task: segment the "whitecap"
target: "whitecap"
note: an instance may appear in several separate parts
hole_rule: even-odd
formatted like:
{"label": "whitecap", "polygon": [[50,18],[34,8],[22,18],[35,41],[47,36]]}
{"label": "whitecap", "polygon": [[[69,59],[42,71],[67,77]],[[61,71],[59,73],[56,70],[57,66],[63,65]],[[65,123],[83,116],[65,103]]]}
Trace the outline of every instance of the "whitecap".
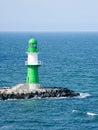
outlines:
{"label": "whitecap", "polygon": [[91,95],[88,93],[80,93],[80,97],[79,95],[78,98],[85,98]]}
{"label": "whitecap", "polygon": [[87,115],[90,116],[94,116],[98,115],[98,114],[93,113],[89,112],[87,112]]}
{"label": "whitecap", "polygon": [[73,114],[75,112],[79,112],[76,110],[72,110]]}
{"label": "whitecap", "polygon": [[73,113],[78,113],[85,114],[89,116],[97,116],[98,114],[90,112],[84,112],[76,110],[72,110]]}

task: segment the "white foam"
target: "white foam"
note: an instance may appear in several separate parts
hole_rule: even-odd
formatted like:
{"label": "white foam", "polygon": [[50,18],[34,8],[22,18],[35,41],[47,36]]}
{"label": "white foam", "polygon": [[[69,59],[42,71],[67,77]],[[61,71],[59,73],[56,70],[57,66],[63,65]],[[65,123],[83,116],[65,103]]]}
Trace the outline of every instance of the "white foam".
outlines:
{"label": "white foam", "polygon": [[73,114],[75,112],[79,112],[76,110],[72,110]]}
{"label": "white foam", "polygon": [[65,99],[69,97],[47,97],[45,98],[56,99]]}
{"label": "white foam", "polygon": [[91,95],[88,93],[80,93],[80,97],[79,95],[78,98],[85,98]]}
{"label": "white foam", "polygon": [[94,116],[98,115],[98,114],[93,113],[89,112],[87,112],[87,115],[90,116]]}
{"label": "white foam", "polygon": [[85,114],[89,116],[97,116],[98,114],[90,112],[84,112],[76,110],[72,110],[73,113],[78,113]]}

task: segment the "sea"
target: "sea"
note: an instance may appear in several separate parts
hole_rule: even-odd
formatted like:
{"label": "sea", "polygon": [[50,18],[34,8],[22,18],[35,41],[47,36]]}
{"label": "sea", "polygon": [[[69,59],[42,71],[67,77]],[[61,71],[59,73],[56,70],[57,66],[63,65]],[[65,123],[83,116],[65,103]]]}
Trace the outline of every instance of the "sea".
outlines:
{"label": "sea", "polygon": [[98,32],[0,32],[0,88],[6,88],[15,86],[26,82],[27,70],[27,66],[24,64],[27,59],[27,55],[28,41],[31,37],[37,39],[38,43],[39,56],[39,60],[42,61],[42,66],[39,67],[39,81],[42,86],[46,88],[49,87],[57,87],[68,88],[75,91],[80,93],[81,96],[68,98],[64,97],[60,98],[45,98],[41,99],[37,98],[32,99],[6,100],[5,101],[1,100],[0,103],[0,130],[98,130]]}

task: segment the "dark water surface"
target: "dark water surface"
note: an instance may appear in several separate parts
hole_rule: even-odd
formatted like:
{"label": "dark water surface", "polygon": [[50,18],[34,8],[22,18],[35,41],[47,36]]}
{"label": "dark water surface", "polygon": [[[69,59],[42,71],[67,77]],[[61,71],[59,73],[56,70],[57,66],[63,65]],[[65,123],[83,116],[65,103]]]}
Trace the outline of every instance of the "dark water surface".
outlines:
{"label": "dark water surface", "polygon": [[14,33],[7,33],[1,32],[0,35],[0,87],[11,87],[17,84],[20,84],[25,82],[27,71],[27,67],[25,66],[25,62],[27,58],[26,49],[27,51],[28,40],[33,37],[38,40],[38,47],[40,52],[39,55],[39,60],[43,61],[43,65],[39,69],[39,76],[40,82],[43,86],[48,87],[56,86],[61,87],[66,87],[74,90],[81,93],[81,96],[76,98],[52,98],[40,99],[18,100],[12,100],[0,101],[0,130],[42,130],[98,130],[98,33]]}

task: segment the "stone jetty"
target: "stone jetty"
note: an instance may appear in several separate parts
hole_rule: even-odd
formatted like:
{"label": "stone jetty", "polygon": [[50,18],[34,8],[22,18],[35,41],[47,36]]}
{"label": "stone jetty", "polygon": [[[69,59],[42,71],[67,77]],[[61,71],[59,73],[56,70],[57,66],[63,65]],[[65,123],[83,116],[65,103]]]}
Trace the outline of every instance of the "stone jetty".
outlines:
{"label": "stone jetty", "polygon": [[55,87],[51,87],[53,88],[43,88],[32,90],[27,90],[23,89],[25,90],[18,89],[20,90],[13,88],[1,88],[0,91],[0,100],[15,99],[23,99],[38,98],[43,98],[58,97],[73,97],[81,95],[79,93],[74,91],[67,88]]}

